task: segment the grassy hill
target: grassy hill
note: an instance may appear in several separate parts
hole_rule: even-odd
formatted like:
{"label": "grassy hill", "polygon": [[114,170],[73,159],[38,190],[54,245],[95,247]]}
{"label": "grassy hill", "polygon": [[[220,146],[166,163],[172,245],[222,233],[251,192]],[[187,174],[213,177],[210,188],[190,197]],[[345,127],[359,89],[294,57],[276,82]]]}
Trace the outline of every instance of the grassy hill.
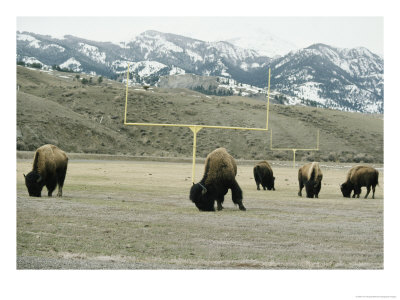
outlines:
{"label": "grassy hill", "polygon": [[[123,125],[126,87],[120,83],[108,80],[98,83],[97,78],[93,78],[94,85],[82,84],[75,74],[56,72],[49,73],[17,66],[17,83],[19,87],[17,94],[17,150],[33,150],[46,143],[55,144],[67,152],[169,157],[191,157],[192,151],[193,133],[187,128],[134,126]],[[269,128],[273,133],[273,148],[315,148],[317,129],[320,129],[320,152],[297,152],[297,160],[311,160],[353,162],[383,162],[383,115],[370,115],[307,107],[270,104]],[[227,97],[208,96],[186,89],[171,89],[152,87],[147,91],[133,87],[129,89],[127,122],[143,122],[217,125],[265,128],[266,120],[266,101],[235,96]],[[270,132],[212,129],[202,129],[197,136],[197,156],[204,157],[218,146],[224,146],[237,159],[291,160],[293,153],[289,151],[270,151]]]}

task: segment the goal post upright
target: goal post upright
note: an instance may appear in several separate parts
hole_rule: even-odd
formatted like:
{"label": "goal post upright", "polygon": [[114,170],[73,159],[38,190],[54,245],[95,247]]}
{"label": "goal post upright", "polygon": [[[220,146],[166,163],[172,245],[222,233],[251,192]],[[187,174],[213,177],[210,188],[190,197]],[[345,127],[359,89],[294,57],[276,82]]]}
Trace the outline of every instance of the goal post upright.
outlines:
{"label": "goal post upright", "polygon": [[124,120],[124,125],[128,124],[127,123],[127,110],[128,96],[128,92],[129,76],[129,64],[128,62],[127,71],[127,76],[126,93],[125,105]]}
{"label": "goal post upright", "polygon": [[267,99],[267,108],[266,125],[266,130],[268,130],[269,116],[269,111],[270,95],[270,80],[271,74],[271,70],[269,67],[268,82]]}

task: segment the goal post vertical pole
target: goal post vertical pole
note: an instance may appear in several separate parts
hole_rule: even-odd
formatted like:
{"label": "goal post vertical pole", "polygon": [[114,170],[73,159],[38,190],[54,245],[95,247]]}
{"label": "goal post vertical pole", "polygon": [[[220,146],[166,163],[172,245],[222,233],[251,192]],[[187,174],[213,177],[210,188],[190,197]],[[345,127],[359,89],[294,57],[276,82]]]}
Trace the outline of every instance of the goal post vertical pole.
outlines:
{"label": "goal post vertical pole", "polygon": [[271,72],[271,68],[269,68],[268,83],[267,100],[267,111],[266,126],[266,130],[268,130],[269,116],[269,110],[270,94],[270,82]]}
{"label": "goal post vertical pole", "polygon": [[128,91],[129,75],[129,64],[128,62],[127,73],[127,77],[126,92],[125,108],[124,120],[124,124],[126,124],[127,116],[127,109],[128,95]]}
{"label": "goal post vertical pole", "polygon": [[189,127],[193,133],[193,148],[192,165],[192,183],[194,183],[195,177],[195,173],[196,157],[197,139],[197,133],[204,127],[198,126],[191,126]]}

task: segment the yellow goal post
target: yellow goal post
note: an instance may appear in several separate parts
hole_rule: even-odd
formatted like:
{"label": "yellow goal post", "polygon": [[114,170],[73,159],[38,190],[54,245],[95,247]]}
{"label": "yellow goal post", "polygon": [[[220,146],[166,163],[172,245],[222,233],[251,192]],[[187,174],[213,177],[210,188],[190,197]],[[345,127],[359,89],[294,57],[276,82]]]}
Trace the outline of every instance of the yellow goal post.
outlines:
{"label": "yellow goal post", "polygon": [[129,65],[128,63],[127,72],[126,95],[125,104],[124,121],[124,125],[131,126],[153,126],[172,127],[189,128],[193,133],[193,143],[192,166],[192,181],[194,184],[195,174],[195,169],[197,138],[197,134],[200,130],[204,128],[221,129],[242,130],[259,131],[268,131],[269,113],[270,86],[271,69],[269,69],[268,78],[267,102],[266,109],[266,128],[249,128],[245,127],[223,126],[204,125],[186,124],[179,124],[157,123],[147,123],[127,122],[128,100],[129,73]]}
{"label": "yellow goal post", "polygon": [[320,133],[319,129],[317,129],[316,146],[316,148],[294,148],[296,147],[290,148],[273,148],[272,145],[272,128],[270,131],[270,150],[287,151],[293,151],[293,168],[295,168],[296,156],[296,152],[299,151],[319,151],[319,141]]}

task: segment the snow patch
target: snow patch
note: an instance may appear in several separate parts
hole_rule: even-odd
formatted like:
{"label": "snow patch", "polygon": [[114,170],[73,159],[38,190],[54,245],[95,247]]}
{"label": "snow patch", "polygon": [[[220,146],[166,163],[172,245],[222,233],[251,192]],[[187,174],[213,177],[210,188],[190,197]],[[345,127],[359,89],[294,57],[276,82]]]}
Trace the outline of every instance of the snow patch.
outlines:
{"label": "snow patch", "polygon": [[[142,61],[138,62],[122,61],[116,61],[111,65],[115,68],[125,69],[123,71],[119,71],[119,73],[125,72],[129,63],[129,68],[131,73],[136,73],[141,77],[147,77],[155,73],[156,73],[165,68],[169,67],[161,63],[154,61]],[[178,72],[183,72],[185,71],[179,68],[174,68]]]}
{"label": "snow patch", "polygon": [[70,58],[66,61],[64,63],[60,64],[60,68],[65,68],[73,70],[74,72],[78,72],[82,71],[81,64],[81,63],[74,58]]}
{"label": "snow patch", "polygon": [[38,63],[42,65],[44,65],[43,63],[34,57],[25,57],[21,59],[23,60],[22,61],[26,63],[24,64],[31,64]]}
{"label": "snow patch", "polygon": [[40,48],[40,41],[38,40],[34,37],[30,35],[24,34],[17,34],[17,40],[21,41],[25,41],[29,42],[29,47],[38,48]]}
{"label": "snow patch", "polygon": [[182,69],[177,67],[172,66],[171,71],[170,69],[169,75],[182,75],[186,73],[185,70]]}
{"label": "snow patch", "polygon": [[84,43],[79,43],[80,49],[79,47],[78,51],[95,61],[104,64],[106,59],[106,55],[105,52],[100,52],[99,48],[94,46],[89,45]]}
{"label": "snow patch", "polygon": [[315,101],[324,105],[326,104],[326,99],[320,97],[319,94],[321,91],[320,84],[315,82],[307,82],[305,83],[297,86],[293,91],[296,96],[300,98],[304,98],[306,100],[310,100]]}
{"label": "snow patch", "polygon": [[42,48],[45,50],[50,48],[54,48],[58,50],[60,52],[64,52],[65,50],[65,48],[56,44],[48,44],[50,45],[46,45]]}
{"label": "snow patch", "polygon": [[203,59],[200,55],[195,52],[188,49],[185,50],[185,51],[187,55],[189,55],[190,58],[195,62],[199,61],[203,61]]}

